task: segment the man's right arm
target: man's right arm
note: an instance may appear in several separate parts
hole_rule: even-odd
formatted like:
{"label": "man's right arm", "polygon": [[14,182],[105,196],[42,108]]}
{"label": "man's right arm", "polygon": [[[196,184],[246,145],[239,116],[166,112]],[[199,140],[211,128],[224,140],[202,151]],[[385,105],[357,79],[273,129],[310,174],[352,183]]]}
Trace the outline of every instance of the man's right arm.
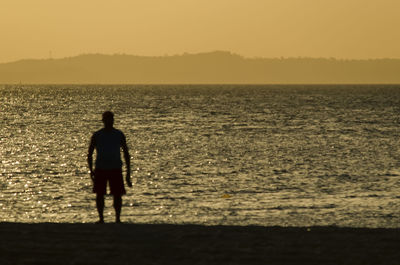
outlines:
{"label": "man's right arm", "polygon": [[93,181],[94,179],[93,162],[93,154],[95,146],[95,142],[94,135],[91,138],[90,144],[89,146],[87,159],[90,172],[90,176]]}
{"label": "man's right arm", "polygon": [[132,187],[131,178],[130,173],[131,175],[130,160],[130,156],[125,136],[122,133],[121,146],[123,150],[124,156],[124,157],[126,165],[126,181],[128,186],[131,187]]}

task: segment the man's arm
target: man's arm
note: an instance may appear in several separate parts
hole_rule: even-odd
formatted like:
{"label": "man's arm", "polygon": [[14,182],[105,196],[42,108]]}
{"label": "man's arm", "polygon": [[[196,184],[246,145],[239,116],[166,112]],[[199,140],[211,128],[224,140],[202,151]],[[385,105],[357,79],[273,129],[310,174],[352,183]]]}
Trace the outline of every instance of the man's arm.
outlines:
{"label": "man's arm", "polygon": [[95,146],[95,140],[93,135],[91,138],[90,144],[88,150],[88,154],[87,159],[90,172],[90,176],[93,181],[94,179],[93,162],[93,154]]}
{"label": "man's arm", "polygon": [[131,171],[130,164],[130,156],[127,144],[126,143],[126,139],[124,135],[123,135],[121,143],[121,146],[123,150],[126,167],[126,181],[128,186],[131,187],[132,187],[131,179],[130,178]]}

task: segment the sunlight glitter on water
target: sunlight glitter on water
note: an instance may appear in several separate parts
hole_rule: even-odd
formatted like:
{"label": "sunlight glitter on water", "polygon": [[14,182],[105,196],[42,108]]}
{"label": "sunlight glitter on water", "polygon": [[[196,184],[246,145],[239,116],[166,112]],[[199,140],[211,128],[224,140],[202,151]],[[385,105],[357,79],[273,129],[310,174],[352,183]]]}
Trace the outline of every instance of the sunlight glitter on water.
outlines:
{"label": "sunlight glitter on water", "polygon": [[[400,87],[394,86],[200,86],[27,86],[21,87],[5,86],[0,89],[0,109],[3,117],[0,130],[0,202],[1,206],[0,220],[26,222],[91,222],[97,219],[86,161],[87,146],[91,134],[102,126],[100,120],[103,110],[112,109],[116,115],[116,126],[126,134],[131,151],[134,186],[124,198],[123,218],[127,221],[150,223],[164,222],[173,223],[285,225],[334,225],[384,227],[398,227],[400,219],[398,211],[399,203],[400,149],[398,128],[399,120]],[[111,200],[106,198],[106,211],[112,213]],[[106,218],[113,221],[112,214]]]}

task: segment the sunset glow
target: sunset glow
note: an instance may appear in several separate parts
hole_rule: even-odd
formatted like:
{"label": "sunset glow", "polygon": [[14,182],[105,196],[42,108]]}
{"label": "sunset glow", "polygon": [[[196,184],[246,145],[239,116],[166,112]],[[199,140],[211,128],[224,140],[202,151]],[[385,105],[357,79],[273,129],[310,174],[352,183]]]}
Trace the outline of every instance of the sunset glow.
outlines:
{"label": "sunset glow", "polygon": [[250,57],[328,57],[357,59],[378,58],[400,58],[400,34],[398,30],[400,2],[396,0],[291,0],[169,0],[118,0],[114,1],[98,0],[57,0],[3,0],[0,9],[0,25],[1,39],[0,62],[7,62],[28,58],[59,58],[88,53],[98,53],[111,54],[120,53],[150,56],[157,56],[224,50]]}

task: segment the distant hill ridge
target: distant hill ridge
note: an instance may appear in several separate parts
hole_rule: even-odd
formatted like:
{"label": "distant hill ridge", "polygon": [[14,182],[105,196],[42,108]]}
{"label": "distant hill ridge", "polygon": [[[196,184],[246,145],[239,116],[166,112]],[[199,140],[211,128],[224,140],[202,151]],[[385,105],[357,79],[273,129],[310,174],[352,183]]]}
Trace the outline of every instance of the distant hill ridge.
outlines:
{"label": "distant hill ridge", "polygon": [[343,60],[320,58],[246,58],[239,55],[223,51],[155,57],[117,54],[115,55],[89,54],[59,59],[23,60],[0,64],[0,83],[6,84],[13,83],[26,83],[55,84],[60,83],[83,84],[87,83],[108,84],[183,84],[275,84],[279,83],[288,84],[319,84],[340,83],[396,84],[400,83],[400,59]]}

